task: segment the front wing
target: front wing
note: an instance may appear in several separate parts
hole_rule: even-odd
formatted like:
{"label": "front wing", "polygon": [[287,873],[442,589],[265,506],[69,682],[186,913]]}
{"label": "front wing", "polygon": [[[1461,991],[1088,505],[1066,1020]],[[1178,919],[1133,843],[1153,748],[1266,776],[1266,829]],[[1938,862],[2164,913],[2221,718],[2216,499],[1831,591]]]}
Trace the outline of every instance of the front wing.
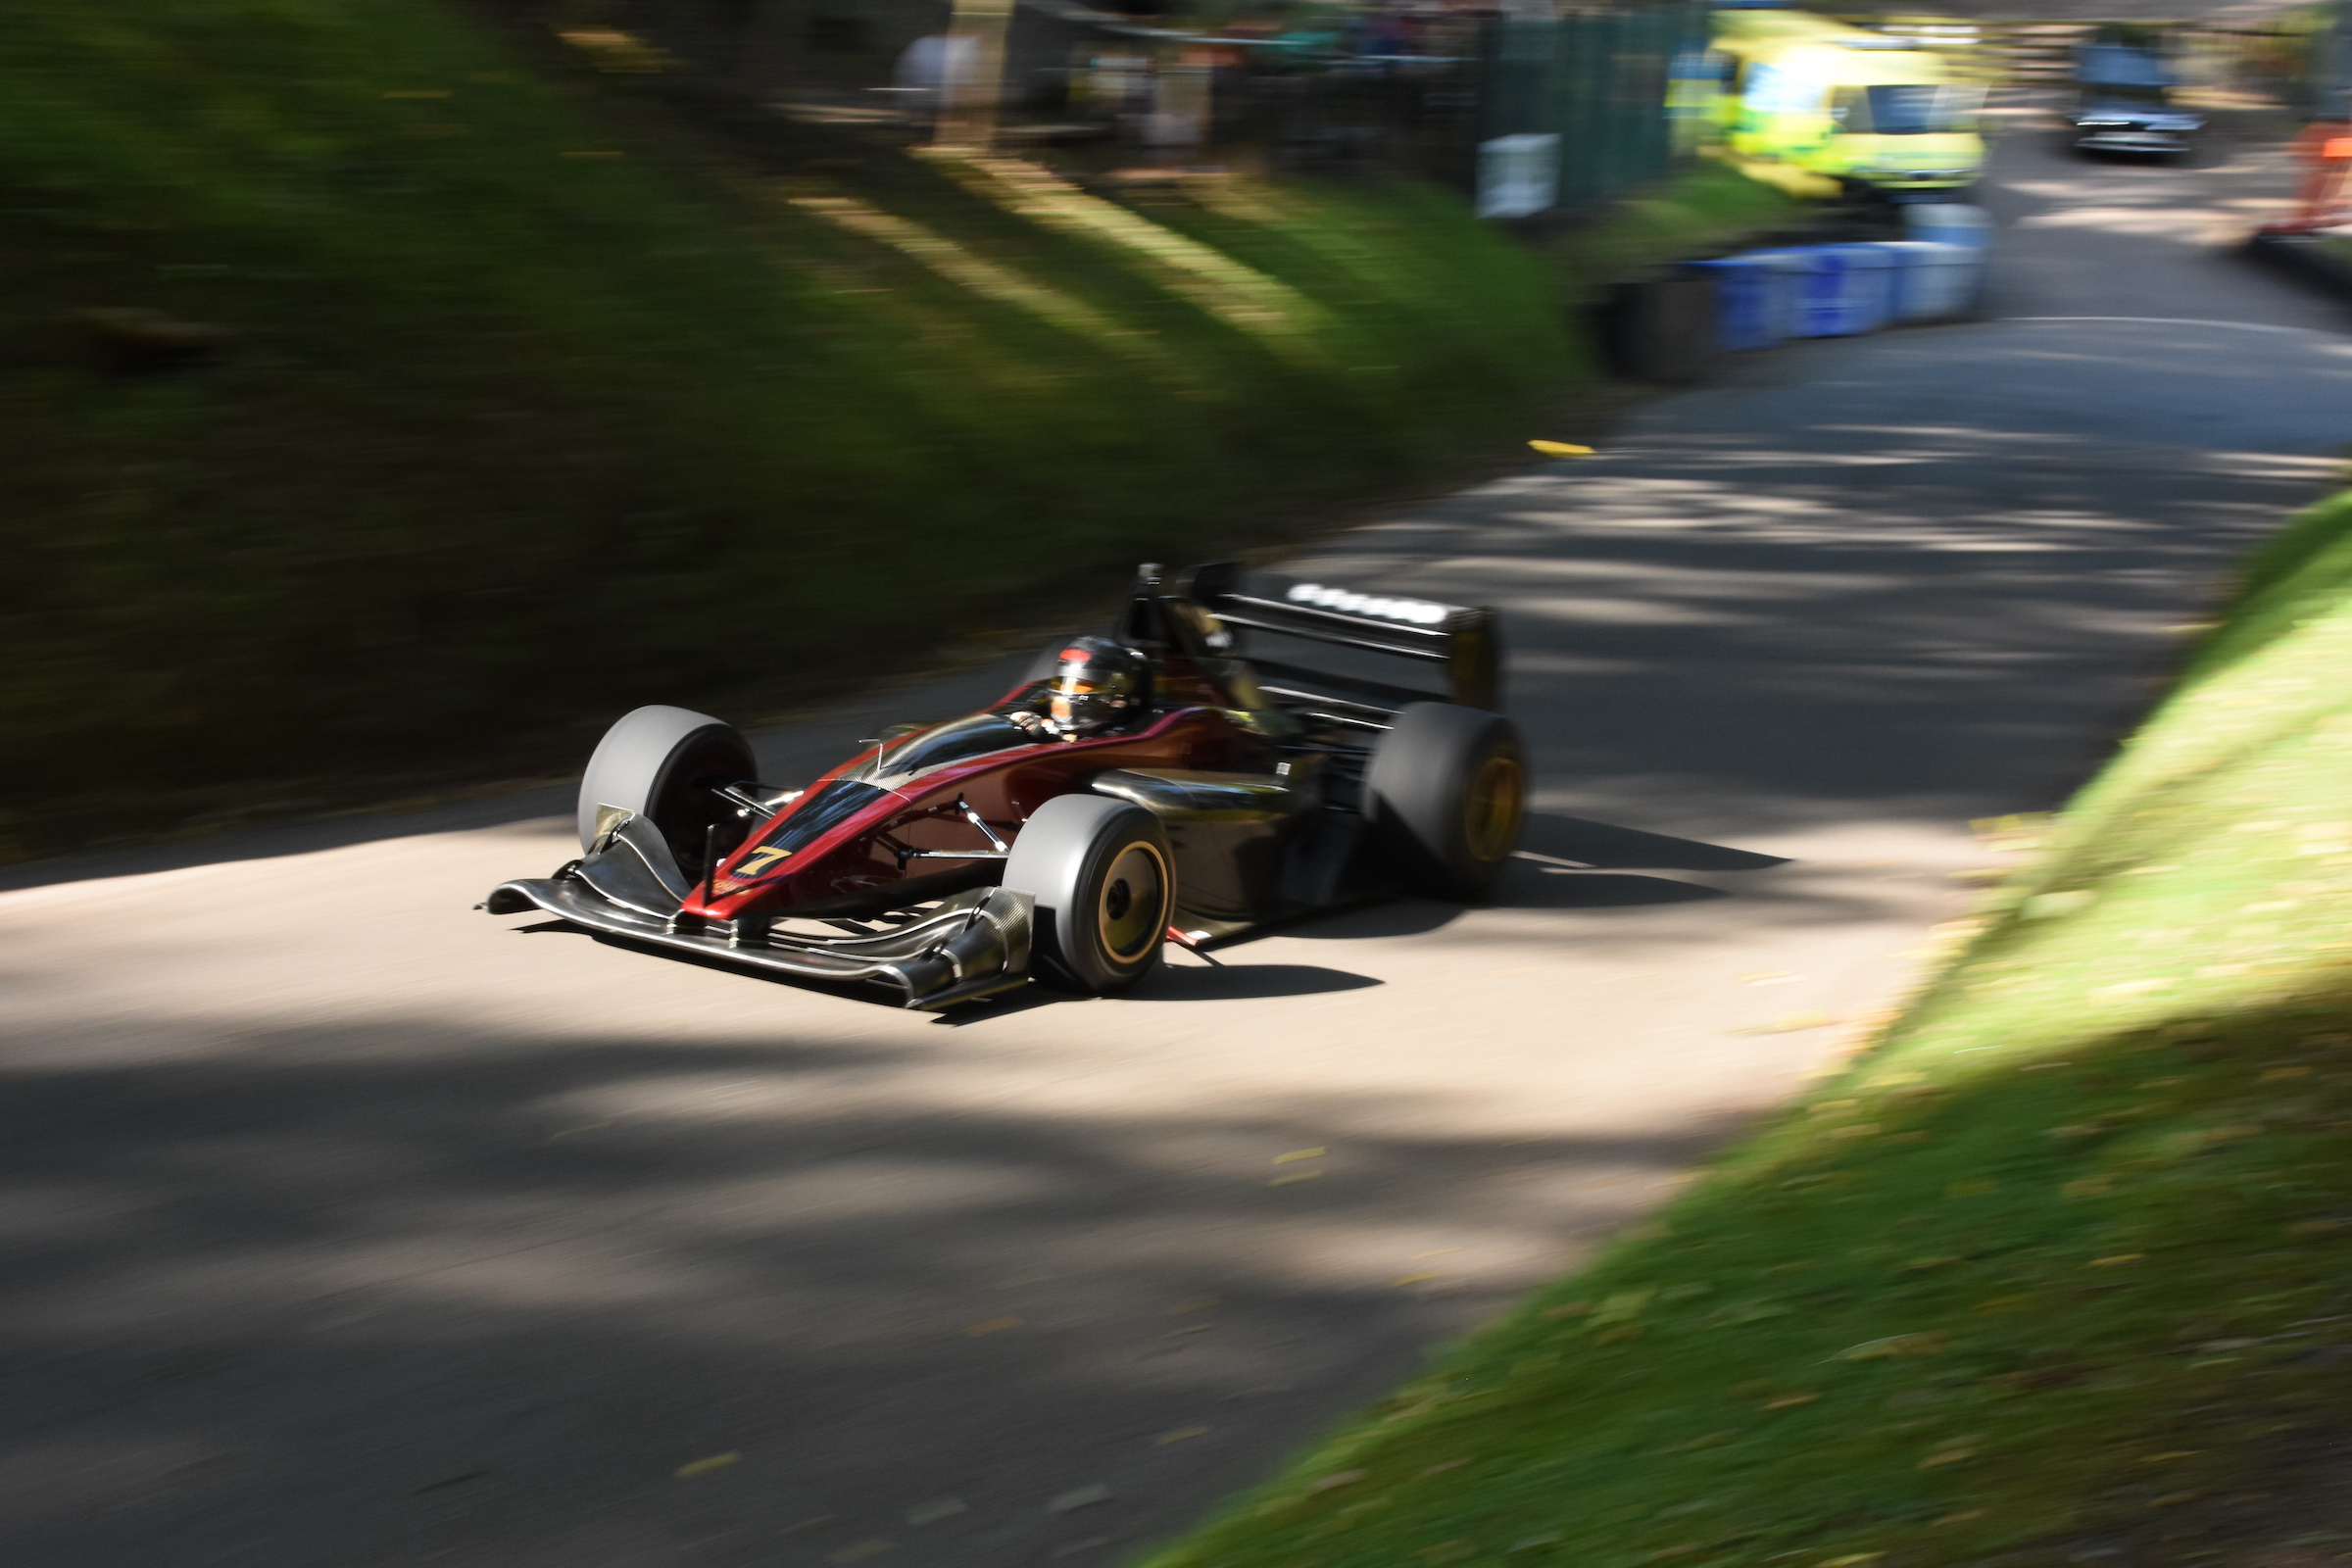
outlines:
{"label": "front wing", "polygon": [[879,983],[898,989],[908,1008],[933,1009],[1019,986],[1028,976],[1034,911],[1031,894],[994,887],[971,889],[892,929],[868,935],[800,936],[766,930],[686,929],[677,920],[610,899],[575,870],[568,868],[552,878],[509,881],[493,891],[480,906],[496,915],[536,907],[597,934],[693,956],[745,969],[808,980]]}

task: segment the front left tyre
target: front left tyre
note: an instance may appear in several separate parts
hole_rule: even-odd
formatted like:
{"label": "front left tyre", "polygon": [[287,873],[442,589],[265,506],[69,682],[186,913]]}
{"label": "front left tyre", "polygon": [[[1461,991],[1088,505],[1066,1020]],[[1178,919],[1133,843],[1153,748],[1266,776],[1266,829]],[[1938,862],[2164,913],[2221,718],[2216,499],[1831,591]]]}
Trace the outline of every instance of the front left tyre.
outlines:
{"label": "front left tyre", "polygon": [[747,740],[735,727],[710,715],[676,707],[657,705],[638,708],[614,723],[599,743],[583,776],[577,803],[577,827],[583,851],[590,849],[625,813],[646,818],[659,830],[683,875],[692,883],[708,872],[706,845],[720,858],[737,847],[749,825],[715,787],[757,777],[757,766]]}
{"label": "front left tyre", "polygon": [[1129,803],[1099,796],[1071,795],[1051,799],[1023,825],[1005,863],[1003,886],[1034,896],[1033,967],[1041,980],[1084,995],[1110,996],[1130,989],[1159,961],[1167,929],[1174,914],[1176,891],[1172,858],[1165,830],[1152,813]]}

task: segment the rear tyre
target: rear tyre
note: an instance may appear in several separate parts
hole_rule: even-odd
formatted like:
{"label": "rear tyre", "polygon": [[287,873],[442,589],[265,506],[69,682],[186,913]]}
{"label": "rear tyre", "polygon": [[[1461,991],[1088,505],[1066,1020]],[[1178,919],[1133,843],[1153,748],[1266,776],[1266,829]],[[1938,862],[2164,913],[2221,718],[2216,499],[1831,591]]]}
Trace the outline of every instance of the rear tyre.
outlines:
{"label": "rear tyre", "polygon": [[1176,900],[1173,861],[1164,828],[1147,809],[1105,797],[1072,795],[1050,800],[1022,826],[1005,864],[1003,886],[1034,896],[1036,918],[1031,947],[1042,980],[1085,995],[1109,996],[1128,990],[1158,962]]}
{"label": "rear tyre", "polygon": [[736,728],[709,715],[679,708],[656,705],[635,709],[609,729],[592,756],[582,780],[577,807],[577,828],[583,851],[600,837],[600,817],[609,825],[614,810],[648,818],[659,830],[687,880],[698,881],[706,874],[705,836],[721,858],[740,842],[749,825],[715,790],[716,785],[756,778],[758,768],[747,741]]}
{"label": "rear tyre", "polygon": [[1365,793],[1375,851],[1387,870],[1410,891],[1450,901],[1471,902],[1487,897],[1517,842],[1524,815],[1526,768],[1516,726],[1499,714],[1450,704],[1421,703],[1405,707],[1377,745],[1366,772]]}

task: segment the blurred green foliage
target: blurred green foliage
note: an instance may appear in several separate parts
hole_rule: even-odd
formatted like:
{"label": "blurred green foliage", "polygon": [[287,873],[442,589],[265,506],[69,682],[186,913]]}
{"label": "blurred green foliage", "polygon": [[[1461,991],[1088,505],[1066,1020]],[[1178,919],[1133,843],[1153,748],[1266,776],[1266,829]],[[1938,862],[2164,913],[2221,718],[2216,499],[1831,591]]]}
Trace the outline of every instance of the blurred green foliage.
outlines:
{"label": "blurred green foliage", "polygon": [[[1296,303],[1280,333],[1214,311],[1200,277],[1079,223],[1043,222],[960,172],[867,147],[787,168],[738,157],[605,83],[427,0],[33,0],[0,33],[0,858],[565,762],[610,715],[653,698],[757,714],[911,661],[962,631],[1032,623],[1138,559],[1200,560],[1518,443],[1545,394],[1587,372],[1544,262],[1473,221],[1454,197],[1402,184],[1138,187],[1145,218],[1245,265],[1244,290]],[[854,199],[1077,309],[1054,319],[793,200]]]}

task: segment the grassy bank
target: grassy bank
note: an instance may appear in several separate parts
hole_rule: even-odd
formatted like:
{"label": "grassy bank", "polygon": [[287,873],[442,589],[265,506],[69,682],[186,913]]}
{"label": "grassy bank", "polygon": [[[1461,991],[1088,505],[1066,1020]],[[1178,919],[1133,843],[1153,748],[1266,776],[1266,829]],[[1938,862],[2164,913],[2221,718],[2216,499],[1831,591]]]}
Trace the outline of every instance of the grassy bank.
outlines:
{"label": "grassy bank", "polygon": [[1709,1171],[1657,1224],[1469,1344],[1187,1542],[1152,1560],[1156,1568],[1335,1568],[1457,1563],[1878,1565],[2235,1562],[2286,1565],[2336,1559],[2352,1539],[2339,1477],[2352,1384],[2352,496],[2306,513],[2253,563],[2245,595],[2199,652],[2179,689],[2101,777],[2031,846],[2025,824],[2000,824],[2032,859],[2000,890],[1951,964],[1862,1059]]}
{"label": "grassy bank", "polygon": [[1713,256],[1776,231],[1802,227],[1812,214],[1805,204],[1725,163],[1704,161],[1666,187],[1624,201],[1599,221],[1576,227],[1552,242],[1549,252],[1574,304],[1590,303],[1606,285],[1641,275],[1660,260]]}
{"label": "grassy bank", "polygon": [[1037,619],[1139,559],[1198,560],[1515,447],[1557,389],[1590,373],[1551,269],[1430,188],[1218,180],[1085,189],[1032,164],[929,162],[787,126],[753,147],[704,135],[626,84],[660,61],[494,33],[437,0],[35,0],[0,30],[0,858],[186,824],[308,810],[427,783],[569,761],[611,713],[656,697],[756,714],[878,671],[972,629]]}

